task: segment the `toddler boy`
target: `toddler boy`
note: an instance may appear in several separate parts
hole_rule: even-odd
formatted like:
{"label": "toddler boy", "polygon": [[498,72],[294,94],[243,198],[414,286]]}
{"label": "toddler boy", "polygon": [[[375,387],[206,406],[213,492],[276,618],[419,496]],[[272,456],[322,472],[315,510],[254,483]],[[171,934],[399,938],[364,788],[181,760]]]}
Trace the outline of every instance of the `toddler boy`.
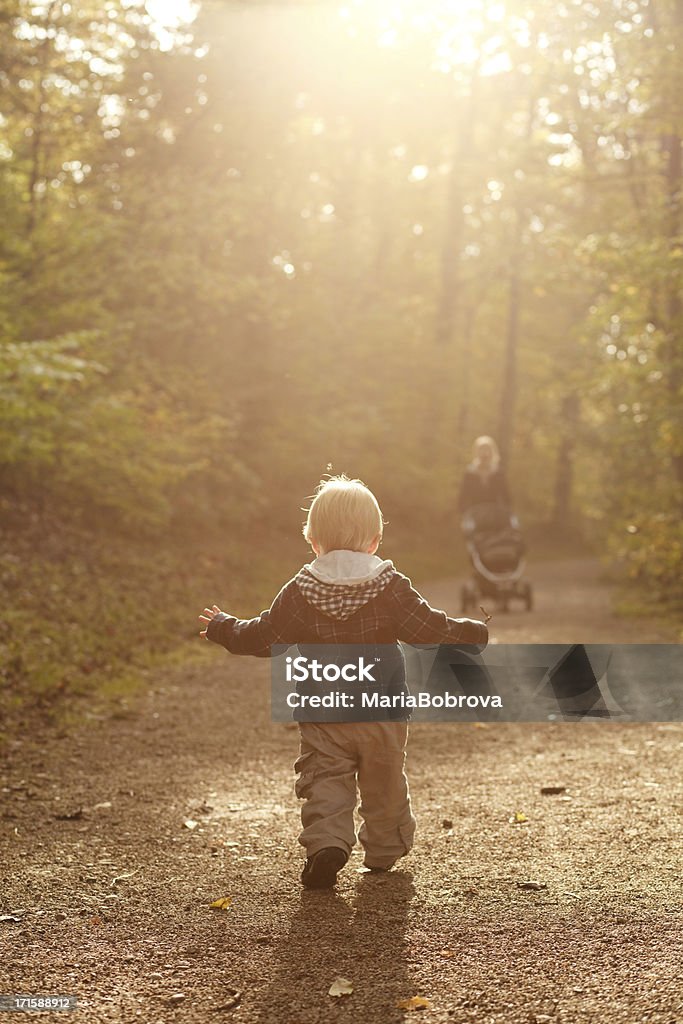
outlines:
{"label": "toddler boy", "polygon": [[[249,620],[239,620],[214,605],[198,617],[207,625],[200,634],[235,653],[269,657],[274,645],[386,643],[474,645],[481,651],[489,639],[485,624],[476,620],[451,618],[428,604],[389,560],[381,560],[376,554],[383,535],[383,517],[374,494],[360,481],[338,476],[321,481],[308,513],[303,534],[317,556],[284,585],[269,609]],[[364,849],[364,863],[369,870],[386,871],[412,848],[415,826],[404,767],[408,726],[406,720],[348,722],[300,722],[300,755],[294,766],[298,776],[294,791],[303,800],[300,842],[308,855],[301,877],[304,886],[313,889],[332,888],[356,841],[353,816],[359,788],[362,823],[358,837]]]}

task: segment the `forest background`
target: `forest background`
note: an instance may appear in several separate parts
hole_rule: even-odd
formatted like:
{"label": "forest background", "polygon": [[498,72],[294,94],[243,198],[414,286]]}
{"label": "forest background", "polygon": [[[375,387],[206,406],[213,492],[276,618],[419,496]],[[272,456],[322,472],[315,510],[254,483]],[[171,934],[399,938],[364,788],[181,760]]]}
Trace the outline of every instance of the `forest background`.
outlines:
{"label": "forest background", "polygon": [[3,710],[116,681],[194,635],[197,610],[214,599],[242,616],[258,612],[307,555],[300,531],[306,499],[327,469],[362,477],[378,494],[388,524],[382,552],[416,578],[452,575],[465,565],[456,511],[458,486],[475,436],[487,432],[498,439],[525,534],[536,554],[597,550],[629,586],[629,608],[678,618],[683,604],[682,240],[683,0],[430,0],[264,3],[115,0],[1,0],[0,9],[0,664]]}

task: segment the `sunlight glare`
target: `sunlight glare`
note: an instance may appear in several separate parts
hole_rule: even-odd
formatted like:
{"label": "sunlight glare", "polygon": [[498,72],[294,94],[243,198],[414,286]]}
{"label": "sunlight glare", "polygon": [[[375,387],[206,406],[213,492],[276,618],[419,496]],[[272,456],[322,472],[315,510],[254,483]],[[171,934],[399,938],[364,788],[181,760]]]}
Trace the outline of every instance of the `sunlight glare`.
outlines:
{"label": "sunlight glare", "polygon": [[[471,65],[479,61],[481,75],[493,75],[510,69],[509,55],[501,48],[503,31],[508,14],[505,3],[500,0],[353,0],[338,9],[339,16],[347,25],[347,31],[354,36],[361,25],[374,35],[379,48],[399,48],[419,33],[431,34],[437,39],[433,69],[448,75],[456,66]],[[517,16],[517,33],[525,26]]]}
{"label": "sunlight glare", "polygon": [[157,26],[167,29],[176,29],[193,21],[197,13],[197,3],[192,0],[146,0],[146,9]]}

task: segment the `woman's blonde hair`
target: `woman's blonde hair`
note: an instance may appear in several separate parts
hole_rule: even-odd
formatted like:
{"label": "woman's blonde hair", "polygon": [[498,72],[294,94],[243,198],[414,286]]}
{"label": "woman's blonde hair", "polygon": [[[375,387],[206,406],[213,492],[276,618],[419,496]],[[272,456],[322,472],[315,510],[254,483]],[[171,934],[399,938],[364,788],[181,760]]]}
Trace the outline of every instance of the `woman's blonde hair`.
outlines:
{"label": "woman's blonde hair", "polygon": [[381,540],[384,524],[382,514],[376,497],[360,479],[350,479],[344,474],[322,479],[317,488],[309,509],[307,519],[302,531],[308,544],[314,544],[325,552],[343,549],[366,552],[377,538]]}
{"label": "woman's blonde hair", "polygon": [[479,463],[479,452],[482,447],[486,446],[490,447],[492,454],[491,464],[493,469],[497,468],[500,462],[500,457],[498,447],[492,437],[486,435],[482,435],[475,440],[473,444],[473,462]]}

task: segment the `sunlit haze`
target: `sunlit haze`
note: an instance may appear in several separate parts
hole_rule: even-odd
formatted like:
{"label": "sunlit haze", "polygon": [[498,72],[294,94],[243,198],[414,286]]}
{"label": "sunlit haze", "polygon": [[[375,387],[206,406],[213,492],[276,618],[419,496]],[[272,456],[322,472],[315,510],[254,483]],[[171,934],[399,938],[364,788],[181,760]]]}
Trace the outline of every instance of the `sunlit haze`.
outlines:
{"label": "sunlit haze", "polygon": [[197,10],[197,4],[190,0],[147,0],[146,7],[149,13],[157,24],[166,28],[176,28],[193,20]]}

